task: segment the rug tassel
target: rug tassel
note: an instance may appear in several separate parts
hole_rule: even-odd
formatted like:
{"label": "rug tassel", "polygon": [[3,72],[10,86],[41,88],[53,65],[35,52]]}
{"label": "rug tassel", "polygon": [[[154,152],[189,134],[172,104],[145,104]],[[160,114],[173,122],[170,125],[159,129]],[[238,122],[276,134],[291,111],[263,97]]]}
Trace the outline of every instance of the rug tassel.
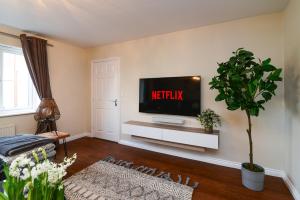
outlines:
{"label": "rug tassel", "polygon": [[181,175],[178,175],[178,179],[177,183],[181,183],[180,184],[182,183],[182,179]]}
{"label": "rug tassel", "polygon": [[149,175],[153,175],[156,171],[156,169],[154,168],[147,168],[149,169],[145,172],[143,172]]}
{"label": "rug tassel", "polygon": [[147,173],[147,171],[151,168],[146,167],[145,166],[143,170],[140,171],[143,173]]}
{"label": "rug tassel", "polygon": [[140,171],[144,169],[144,166],[140,166],[134,169],[137,171]]}
{"label": "rug tassel", "polygon": [[160,177],[166,172],[162,171],[160,173],[156,175],[156,177]]}
{"label": "rug tassel", "polygon": [[185,185],[188,185],[190,180],[190,177],[187,176],[186,180]]}
{"label": "rug tassel", "polygon": [[[135,170],[148,175],[154,176],[160,178],[167,179],[165,180],[176,182],[171,178],[171,174],[163,171],[160,171],[159,173],[158,169],[154,168],[150,168],[142,165],[143,166],[134,166],[133,162],[122,160],[117,160],[113,157],[111,156],[109,156],[101,160],[106,162],[118,165],[126,168]],[[182,184],[183,184],[183,180],[182,175],[178,175],[178,178],[177,183]],[[199,185],[199,183],[198,182],[194,182],[190,187],[194,188],[194,189],[198,187]],[[185,185],[189,186],[190,181],[190,177],[187,176],[185,181]]]}
{"label": "rug tassel", "polygon": [[115,162],[116,165],[120,165],[121,162],[122,164],[123,160],[120,160]]}
{"label": "rug tassel", "polygon": [[133,162],[127,162],[124,166],[124,167],[129,168],[131,168],[133,166]]}
{"label": "rug tassel", "polygon": [[110,162],[112,160],[113,160],[115,159],[111,156],[109,156],[105,158],[104,157],[103,161]]}
{"label": "rug tassel", "polygon": [[161,177],[169,181],[173,181],[173,179],[171,177],[170,173],[168,173],[166,174],[163,175],[165,176]]}
{"label": "rug tassel", "polygon": [[125,167],[126,166],[128,162],[126,161],[121,161],[123,162],[119,163],[119,166],[121,166]]}
{"label": "rug tassel", "polygon": [[198,182],[194,182],[194,183],[191,187],[195,189],[196,188],[200,185],[199,184]]}

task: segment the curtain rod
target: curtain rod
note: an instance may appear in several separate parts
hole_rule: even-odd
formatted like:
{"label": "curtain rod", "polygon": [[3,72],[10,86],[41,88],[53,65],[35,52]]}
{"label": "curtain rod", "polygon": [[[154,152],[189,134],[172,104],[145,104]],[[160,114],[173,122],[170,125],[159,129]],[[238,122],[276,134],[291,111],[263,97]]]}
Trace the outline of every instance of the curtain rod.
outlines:
{"label": "curtain rod", "polygon": [[[20,37],[16,35],[4,32],[0,31],[0,34],[6,36],[18,39],[20,39]],[[47,43],[47,46],[54,47],[54,45]]]}

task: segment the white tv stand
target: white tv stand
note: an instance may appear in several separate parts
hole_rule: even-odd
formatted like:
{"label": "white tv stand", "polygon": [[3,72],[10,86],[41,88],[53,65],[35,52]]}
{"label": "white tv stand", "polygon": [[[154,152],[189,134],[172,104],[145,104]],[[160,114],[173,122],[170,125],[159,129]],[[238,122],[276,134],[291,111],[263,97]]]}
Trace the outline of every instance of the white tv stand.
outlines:
{"label": "white tv stand", "polygon": [[162,124],[152,123],[137,121],[129,121],[122,124],[122,133],[124,134],[131,135],[134,139],[141,140],[145,142],[155,143],[157,144],[170,146],[180,148],[197,151],[205,151],[206,148],[213,149],[219,149],[219,132],[217,130],[210,134],[205,132],[202,128],[196,128],[179,126]]}

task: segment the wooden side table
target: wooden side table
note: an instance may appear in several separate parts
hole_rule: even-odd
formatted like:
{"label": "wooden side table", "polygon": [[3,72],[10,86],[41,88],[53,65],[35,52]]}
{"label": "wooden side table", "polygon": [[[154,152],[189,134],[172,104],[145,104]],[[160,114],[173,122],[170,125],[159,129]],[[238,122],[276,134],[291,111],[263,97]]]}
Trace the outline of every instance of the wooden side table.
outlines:
{"label": "wooden side table", "polygon": [[52,132],[48,132],[39,134],[37,135],[40,136],[45,137],[53,140],[57,142],[55,143],[59,143],[59,140],[62,140],[63,141],[65,156],[68,156],[67,147],[66,138],[70,136],[70,134],[65,132],[55,131],[57,132],[53,131]]}

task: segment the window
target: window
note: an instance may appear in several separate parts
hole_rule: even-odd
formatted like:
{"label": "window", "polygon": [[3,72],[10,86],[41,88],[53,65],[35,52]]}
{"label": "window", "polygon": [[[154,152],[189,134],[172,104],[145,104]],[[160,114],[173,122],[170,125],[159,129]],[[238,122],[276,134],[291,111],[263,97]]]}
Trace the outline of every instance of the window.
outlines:
{"label": "window", "polygon": [[14,115],[30,113],[35,112],[36,109],[39,103],[39,99],[34,86],[28,71],[24,57],[20,48],[15,47],[11,47],[0,45],[0,116]]}

